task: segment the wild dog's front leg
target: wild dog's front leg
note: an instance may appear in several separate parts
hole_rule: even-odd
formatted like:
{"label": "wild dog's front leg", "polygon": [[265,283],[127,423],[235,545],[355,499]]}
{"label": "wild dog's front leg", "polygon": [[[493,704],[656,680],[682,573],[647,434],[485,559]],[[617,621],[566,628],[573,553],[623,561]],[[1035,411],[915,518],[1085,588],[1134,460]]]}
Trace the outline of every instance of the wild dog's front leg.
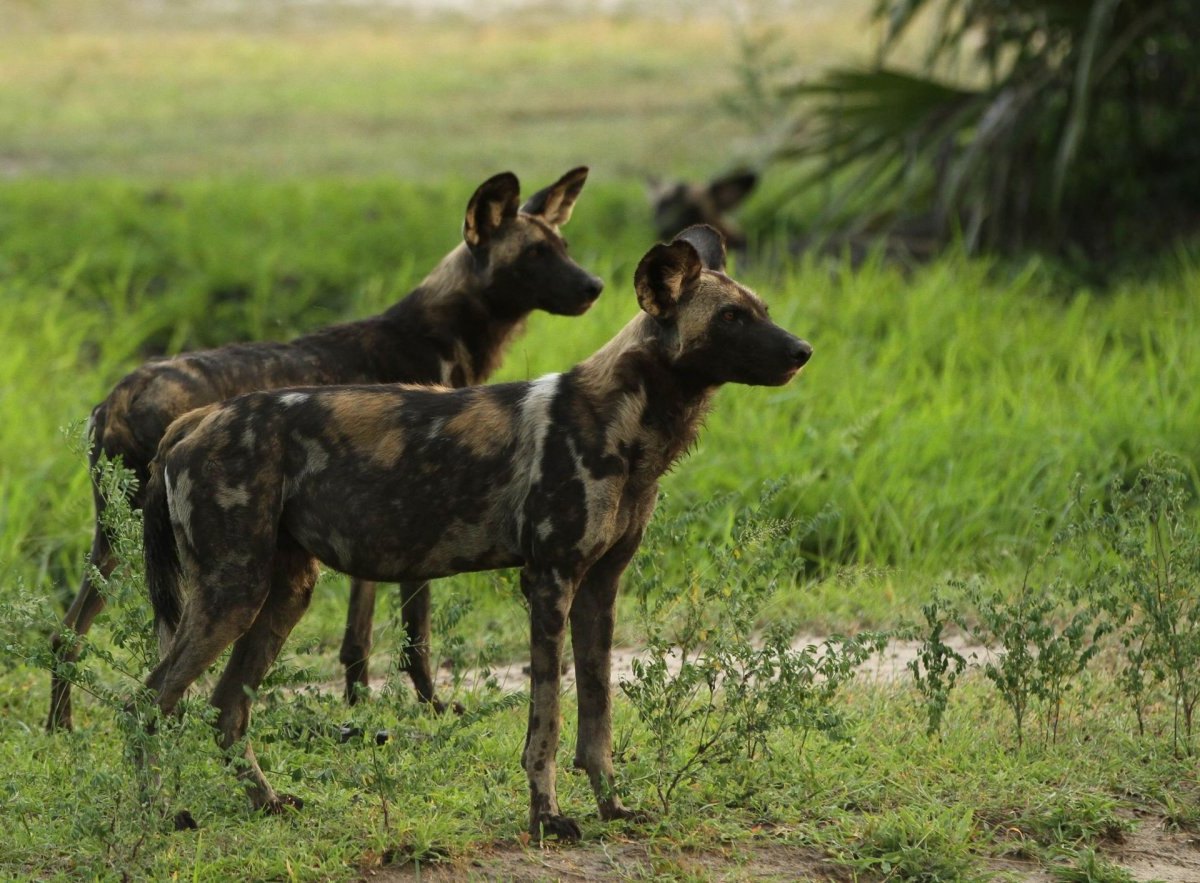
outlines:
{"label": "wild dog's front leg", "polygon": [[597,800],[600,817],[604,820],[642,818],[643,814],[624,807],[615,792],[615,778],[612,759],[611,692],[611,650],[615,616],[615,605],[620,577],[639,545],[641,536],[640,530],[614,547],[592,566],[581,583],[570,612],[579,711],[575,766],[586,770]]}
{"label": "wild dog's front leg", "polygon": [[555,835],[561,840],[577,840],[581,834],[578,823],[560,813],[556,793],[556,756],[560,732],[560,665],[565,636],[567,617],[571,608],[573,584],[556,571],[534,572],[527,569],[522,572],[522,587],[529,601],[531,629],[531,664],[530,713],[522,764],[527,773],[530,791],[529,834],[539,843],[545,835]]}

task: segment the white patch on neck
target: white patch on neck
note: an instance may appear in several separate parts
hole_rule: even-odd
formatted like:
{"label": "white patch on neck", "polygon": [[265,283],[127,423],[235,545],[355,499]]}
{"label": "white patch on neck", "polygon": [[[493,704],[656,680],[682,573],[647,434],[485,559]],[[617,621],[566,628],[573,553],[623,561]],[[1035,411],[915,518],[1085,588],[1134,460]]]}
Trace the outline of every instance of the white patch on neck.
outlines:
{"label": "white patch on neck", "polygon": [[562,378],[562,374],[548,374],[532,382],[528,391],[519,406],[518,435],[522,461],[517,468],[525,470],[526,480],[522,484],[522,500],[529,487],[541,479],[543,451],[551,420],[551,408],[553,400],[557,394]]}

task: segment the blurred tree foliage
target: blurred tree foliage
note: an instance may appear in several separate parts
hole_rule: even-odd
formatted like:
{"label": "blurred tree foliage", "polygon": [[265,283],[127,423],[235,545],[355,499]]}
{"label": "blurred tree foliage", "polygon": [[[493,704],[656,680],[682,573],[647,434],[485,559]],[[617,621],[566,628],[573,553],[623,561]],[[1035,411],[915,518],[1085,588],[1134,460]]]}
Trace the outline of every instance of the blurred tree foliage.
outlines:
{"label": "blurred tree foliage", "polygon": [[[819,186],[824,194],[815,229],[844,236],[875,234],[939,243],[959,235],[968,249],[1010,252],[1029,248],[1048,249],[1102,261],[1155,248],[1200,227],[1200,3],[1195,0],[878,0],[872,15],[883,32],[875,65],[868,69],[833,69],[814,81],[788,86],[783,91],[800,101],[795,134],[781,155],[810,161],[791,192]],[[926,33],[931,41],[920,67],[906,69],[896,60],[901,40]]]}

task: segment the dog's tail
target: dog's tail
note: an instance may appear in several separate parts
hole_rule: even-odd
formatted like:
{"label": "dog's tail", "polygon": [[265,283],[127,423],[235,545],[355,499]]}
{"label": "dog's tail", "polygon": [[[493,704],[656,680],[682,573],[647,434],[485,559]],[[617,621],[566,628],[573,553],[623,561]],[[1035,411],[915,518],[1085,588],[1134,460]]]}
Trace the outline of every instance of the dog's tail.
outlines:
{"label": "dog's tail", "polygon": [[166,465],[169,453],[194,430],[218,405],[214,403],[187,412],[171,423],[160,441],[157,453],[151,464],[143,506],[143,538],[147,585],[155,617],[155,626],[163,649],[178,625],[182,614],[183,596],[181,584],[183,576],[179,550],[170,515],[170,491]]}
{"label": "dog's tail", "polygon": [[161,641],[173,634],[180,620],[182,609],[182,569],[176,539],[170,517],[167,483],[161,463],[157,461],[152,466],[143,505],[143,540],[147,587],[154,612],[155,626]]}

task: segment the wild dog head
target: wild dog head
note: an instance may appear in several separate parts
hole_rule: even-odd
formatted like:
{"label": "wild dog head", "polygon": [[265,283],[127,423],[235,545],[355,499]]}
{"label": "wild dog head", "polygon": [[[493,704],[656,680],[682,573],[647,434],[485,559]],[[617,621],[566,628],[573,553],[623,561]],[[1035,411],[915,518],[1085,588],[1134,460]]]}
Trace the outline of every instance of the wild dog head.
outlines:
{"label": "wild dog head", "polygon": [[571,259],[559,228],[568,221],[588,174],[585,166],[570,171],[552,185],[534,194],[522,205],[520,201],[518,178],[510,172],[498,174],[482,184],[471,198],[464,223],[463,236],[478,268],[490,274],[492,282],[493,309],[499,314],[519,315],[538,309],[561,315],[578,315],[584,313],[598,297],[603,287],[603,281],[584,270]]}
{"label": "wild dog head", "polygon": [[700,224],[710,225],[722,235],[730,248],[739,249],[746,245],[745,234],[730,215],[752,191],[758,182],[755,172],[742,170],[719,177],[705,184],[651,181],[649,187],[649,196],[652,207],[654,228],[661,239],[669,239],[688,227]]}
{"label": "wild dog head", "polygon": [[640,305],[664,329],[664,339],[674,342],[673,366],[708,386],[730,382],[757,385],[782,385],[791,380],[811,357],[812,346],[779,327],[769,318],[767,306],[757,295],[725,274],[725,246],[718,231],[701,224],[684,230],[669,244],[655,245],[640,262],[635,273],[635,289]]}

